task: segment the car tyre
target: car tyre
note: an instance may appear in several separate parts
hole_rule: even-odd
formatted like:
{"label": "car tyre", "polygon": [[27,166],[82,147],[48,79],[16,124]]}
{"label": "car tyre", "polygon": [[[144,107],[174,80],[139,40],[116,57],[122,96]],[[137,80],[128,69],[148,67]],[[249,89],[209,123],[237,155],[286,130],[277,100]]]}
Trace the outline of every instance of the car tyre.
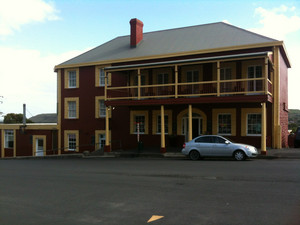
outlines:
{"label": "car tyre", "polygon": [[234,152],[234,156],[235,160],[240,161],[242,161],[246,159],[246,156],[244,152],[240,150]]}
{"label": "car tyre", "polygon": [[201,159],[200,158],[200,153],[196,150],[192,150],[189,154],[189,158],[194,161],[197,160]]}

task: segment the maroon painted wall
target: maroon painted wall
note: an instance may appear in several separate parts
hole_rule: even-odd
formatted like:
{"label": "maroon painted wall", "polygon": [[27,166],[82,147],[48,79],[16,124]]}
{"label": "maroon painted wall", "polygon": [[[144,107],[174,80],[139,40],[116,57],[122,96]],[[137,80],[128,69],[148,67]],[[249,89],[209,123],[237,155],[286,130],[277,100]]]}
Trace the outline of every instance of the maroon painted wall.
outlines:
{"label": "maroon painted wall", "polygon": [[[87,150],[92,152],[95,148],[93,144],[93,140],[95,140],[95,130],[105,130],[105,118],[95,118],[95,96],[104,96],[104,87],[95,87],[95,66],[88,66],[86,67],[79,67],[79,88],[69,89],[65,89],[64,78],[64,71],[62,68],[61,85],[61,128],[62,128],[61,137],[62,148],[67,147],[64,144],[64,130],[79,130],[79,143],[80,147],[79,151],[82,152]],[[79,97],[79,119],[64,119],[64,98],[68,97]],[[63,151],[61,153],[69,153]]]}
{"label": "maroon painted wall", "polygon": [[282,147],[288,147],[288,134],[289,136],[288,129],[288,69],[283,58],[281,54],[280,55],[280,121],[282,136]]}
{"label": "maroon painted wall", "polygon": [[[45,135],[46,137],[46,147],[47,155],[57,154],[57,149],[53,148],[57,148],[56,144],[53,139],[57,139],[57,132],[53,130],[31,130],[27,129],[26,128],[25,133],[22,133],[20,129],[16,130],[16,141],[14,144],[16,147],[16,156],[32,156],[33,142],[33,135]],[[4,151],[4,157],[13,157],[13,148],[5,148]],[[2,131],[4,130],[0,130],[0,136]],[[0,139],[0,141],[0,147],[2,144]]]}
{"label": "maroon painted wall", "polygon": [[[149,117],[148,127],[149,135],[140,135],[140,139],[143,143],[145,149],[153,148],[156,149],[160,149],[160,135],[152,135],[152,110],[160,110],[160,106],[132,106],[128,107],[124,106],[117,106],[113,113],[111,122],[112,130],[112,143],[118,143],[116,144],[112,144],[112,150],[120,149],[120,142],[123,150],[131,149],[137,149],[137,134],[130,134],[130,110],[147,110]],[[208,134],[212,134],[212,110],[215,108],[236,108],[236,136],[231,136],[228,138],[236,142],[253,145],[259,149],[261,145],[261,137],[251,136],[241,136],[241,108],[257,108],[261,107],[261,103],[239,103],[237,104],[193,104],[193,109],[197,108],[203,111],[207,117],[207,128]],[[187,109],[189,105],[165,105],[165,110],[173,110],[172,120],[173,119],[172,123],[173,129],[172,134],[166,135],[166,148],[175,147],[180,150],[184,141],[184,136],[180,135],[177,135],[177,115],[183,110]],[[271,147],[272,139],[272,127],[270,126],[272,123],[272,104],[267,102],[267,147]]]}

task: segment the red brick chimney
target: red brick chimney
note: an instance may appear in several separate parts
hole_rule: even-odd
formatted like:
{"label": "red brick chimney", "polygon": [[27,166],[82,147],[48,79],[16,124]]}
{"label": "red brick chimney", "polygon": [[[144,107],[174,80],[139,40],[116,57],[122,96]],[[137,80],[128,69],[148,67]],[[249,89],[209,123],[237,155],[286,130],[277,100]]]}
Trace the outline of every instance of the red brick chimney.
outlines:
{"label": "red brick chimney", "polygon": [[130,42],[131,47],[136,47],[143,39],[143,22],[135,18],[130,20],[131,29]]}

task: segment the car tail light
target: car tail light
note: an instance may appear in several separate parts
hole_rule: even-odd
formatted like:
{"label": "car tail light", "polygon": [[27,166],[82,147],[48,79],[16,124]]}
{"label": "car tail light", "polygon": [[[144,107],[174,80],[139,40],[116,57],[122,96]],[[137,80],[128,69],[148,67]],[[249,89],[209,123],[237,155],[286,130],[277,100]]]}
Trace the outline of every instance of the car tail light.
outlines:
{"label": "car tail light", "polygon": [[183,148],[187,147],[186,146],[185,142],[183,145]]}

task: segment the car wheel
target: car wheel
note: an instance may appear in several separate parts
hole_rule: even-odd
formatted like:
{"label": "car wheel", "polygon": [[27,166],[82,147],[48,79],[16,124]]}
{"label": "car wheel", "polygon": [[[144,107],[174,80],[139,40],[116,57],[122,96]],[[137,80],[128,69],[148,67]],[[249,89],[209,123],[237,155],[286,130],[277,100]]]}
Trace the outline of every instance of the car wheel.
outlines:
{"label": "car wheel", "polygon": [[190,159],[193,160],[198,160],[200,157],[200,153],[196,150],[192,150],[189,154]]}
{"label": "car wheel", "polygon": [[235,150],[234,155],[235,160],[240,161],[242,161],[246,159],[246,156],[244,152],[239,150],[240,151],[236,151]]}

